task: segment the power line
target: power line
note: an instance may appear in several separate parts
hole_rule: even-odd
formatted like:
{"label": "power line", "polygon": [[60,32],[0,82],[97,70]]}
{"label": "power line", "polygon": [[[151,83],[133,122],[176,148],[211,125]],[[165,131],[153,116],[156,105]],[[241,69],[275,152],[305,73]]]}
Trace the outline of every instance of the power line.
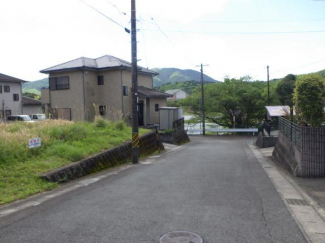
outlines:
{"label": "power line", "polygon": [[117,25],[121,27],[128,33],[130,33],[130,30],[127,28],[123,26],[114,20],[98,10],[98,9],[95,8],[89,4],[82,0],[79,0],[90,8],[94,10],[95,11],[109,20]]}
{"label": "power line", "polygon": [[[325,33],[325,30],[306,31],[286,31],[280,32],[282,31],[276,32],[216,32],[210,31],[206,32],[200,31],[186,31],[168,30],[164,30],[165,32],[176,33],[180,33],[199,34],[210,34],[229,35],[259,35],[268,34],[266,35],[275,34],[295,34],[314,33]],[[144,29],[142,30],[149,31],[156,31],[158,30],[150,29]]]}
{"label": "power line", "polygon": [[[235,24],[240,23],[238,24],[256,23],[275,23],[294,22],[306,22],[321,21],[325,21],[325,19],[302,19],[298,20],[246,20],[231,20],[227,21],[219,20],[203,21],[205,20],[199,21],[192,21],[189,23],[209,23],[226,24]],[[163,22],[176,22],[172,20],[170,21],[160,21]]]}
{"label": "power line", "polygon": [[126,12],[120,10],[120,8],[116,6],[116,5],[111,2],[107,0],[106,1],[106,2],[113,6],[113,7],[117,9],[118,12],[122,15],[128,16]]}
{"label": "power line", "polygon": [[[162,36],[163,34],[164,36],[171,44],[176,50],[178,53],[179,51],[179,55],[183,57],[185,61],[186,60],[192,67],[193,65],[194,64],[189,61],[189,58],[186,57],[180,53],[178,48],[176,48],[176,46],[160,27],[154,19],[155,18],[151,17],[152,23],[153,24],[157,27],[157,30],[154,31],[158,31],[161,32]],[[143,21],[143,20],[144,19],[140,20],[140,22]],[[144,20],[145,22],[149,22],[145,20]],[[141,29],[144,30],[146,29]]]}
{"label": "power line", "polygon": [[[146,49],[146,45],[145,40],[144,33],[142,30],[141,33],[143,40],[144,46],[143,44],[144,48],[145,57],[146,63],[147,68],[148,66],[148,62]],[[141,26],[142,29],[143,24],[142,26],[142,22],[140,22]]]}
{"label": "power line", "polygon": [[154,24],[155,24],[158,29],[166,38],[174,47],[174,44],[164,32],[160,27],[155,21],[152,17],[151,19]]}
{"label": "power line", "polygon": [[321,60],[307,64],[291,68],[280,70],[276,71],[276,73],[277,73],[289,70],[300,68],[308,66],[322,62],[324,62],[325,60],[324,58],[323,60]]}

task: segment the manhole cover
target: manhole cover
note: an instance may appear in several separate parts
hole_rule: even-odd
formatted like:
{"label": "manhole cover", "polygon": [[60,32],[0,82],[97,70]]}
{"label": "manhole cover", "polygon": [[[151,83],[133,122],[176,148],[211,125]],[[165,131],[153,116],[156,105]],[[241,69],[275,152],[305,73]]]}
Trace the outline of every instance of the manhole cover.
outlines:
{"label": "manhole cover", "polygon": [[185,231],[173,231],[175,232],[170,232],[166,234],[161,237],[159,243],[203,243],[203,242],[202,238],[198,235],[194,233]]}

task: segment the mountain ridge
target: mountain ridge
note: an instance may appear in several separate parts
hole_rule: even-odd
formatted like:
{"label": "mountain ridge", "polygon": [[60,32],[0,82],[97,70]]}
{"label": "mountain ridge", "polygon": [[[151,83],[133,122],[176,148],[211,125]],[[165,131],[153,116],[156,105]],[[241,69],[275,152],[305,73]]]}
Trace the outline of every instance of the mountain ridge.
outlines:
{"label": "mountain ridge", "polygon": [[[158,87],[164,85],[164,84],[180,82],[191,81],[195,81],[200,82],[201,78],[201,73],[198,71],[190,69],[169,68],[155,68],[151,69],[159,73],[159,75],[158,75],[153,78],[154,82],[154,87]],[[203,74],[203,78],[205,82],[219,82],[207,75]]]}
{"label": "mountain ridge", "polygon": [[[201,73],[197,71],[190,69],[186,69],[184,70],[176,68],[155,68],[151,69],[159,73],[159,75],[155,76],[154,79],[154,87],[158,87],[164,84],[180,82],[192,81],[196,81],[199,82],[201,78]],[[48,82],[48,78],[44,78],[44,79],[32,81],[33,82],[24,83],[23,86],[23,90],[36,90],[40,91],[42,88],[46,88],[49,86]],[[204,81],[207,82],[219,82],[206,75],[204,75]]]}

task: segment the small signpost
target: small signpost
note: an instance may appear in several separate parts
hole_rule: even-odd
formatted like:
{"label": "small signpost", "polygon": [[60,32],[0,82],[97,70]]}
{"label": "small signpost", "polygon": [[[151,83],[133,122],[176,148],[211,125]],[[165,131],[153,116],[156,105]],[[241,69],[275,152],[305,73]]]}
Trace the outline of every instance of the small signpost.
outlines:
{"label": "small signpost", "polygon": [[41,138],[31,138],[33,139],[29,139],[29,149],[37,147],[40,147],[41,145]]}

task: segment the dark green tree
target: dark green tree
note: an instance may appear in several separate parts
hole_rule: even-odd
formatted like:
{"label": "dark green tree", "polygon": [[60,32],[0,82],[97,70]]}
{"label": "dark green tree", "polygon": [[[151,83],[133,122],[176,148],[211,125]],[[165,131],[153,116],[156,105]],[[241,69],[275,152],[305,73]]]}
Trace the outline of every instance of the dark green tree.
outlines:
{"label": "dark green tree", "polygon": [[282,105],[288,105],[290,108],[290,118],[292,122],[293,120],[293,95],[295,87],[296,81],[296,76],[292,74],[288,74],[288,75],[278,82],[278,83],[275,90],[278,95],[279,101],[280,101]]}

